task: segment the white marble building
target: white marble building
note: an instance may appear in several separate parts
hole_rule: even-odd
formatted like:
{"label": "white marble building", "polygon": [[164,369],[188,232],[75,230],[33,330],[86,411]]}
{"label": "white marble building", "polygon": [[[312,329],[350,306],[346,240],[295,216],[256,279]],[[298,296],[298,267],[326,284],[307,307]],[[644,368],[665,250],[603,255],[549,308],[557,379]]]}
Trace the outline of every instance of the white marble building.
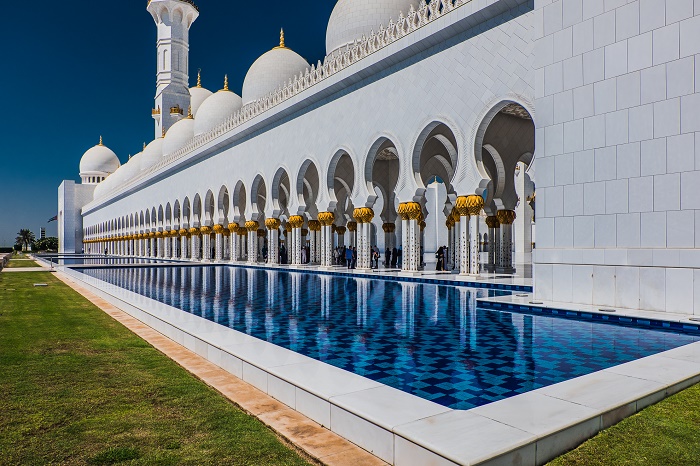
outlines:
{"label": "white marble building", "polygon": [[[283,239],[292,265],[300,262],[302,245],[310,246],[311,262],[330,267],[333,245],[357,245],[359,268],[369,267],[369,246],[402,246],[403,272],[413,274],[440,243],[448,243],[450,265],[464,275],[482,271],[512,272],[534,262],[535,293],[539,299],[691,313],[700,309],[700,220],[700,157],[696,151],[700,121],[697,111],[700,40],[700,4],[691,0],[430,0],[339,0],[327,27],[327,57],[311,65],[282,41],[252,64],[239,97],[221,79],[223,89],[213,93],[198,85],[187,90],[189,31],[200,12],[189,0],[151,0],[147,6],[158,27],[158,83],[154,107],[155,139],[141,152],[97,183],[92,200],[84,205],[62,197],[65,213],[76,212],[78,220],[60,231],[63,250],[70,251],[69,230],[82,222],[75,249],[83,242],[85,251],[209,261],[259,261],[265,241],[270,263],[277,263],[279,239]],[[536,251],[531,254],[535,209],[537,217]],[[477,254],[486,233],[491,252]],[[91,148],[82,161],[94,158]]]}

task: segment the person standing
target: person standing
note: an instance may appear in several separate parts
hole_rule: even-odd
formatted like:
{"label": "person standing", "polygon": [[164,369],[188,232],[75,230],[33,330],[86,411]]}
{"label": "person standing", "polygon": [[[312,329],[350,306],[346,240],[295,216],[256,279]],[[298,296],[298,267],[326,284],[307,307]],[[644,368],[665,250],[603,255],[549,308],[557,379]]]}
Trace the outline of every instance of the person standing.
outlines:
{"label": "person standing", "polygon": [[352,267],[352,262],[353,254],[352,250],[349,246],[345,251],[345,260],[347,265],[347,269],[351,269]]}
{"label": "person standing", "polygon": [[442,246],[441,246],[436,253],[437,261],[436,269],[437,271],[441,271],[445,270],[444,265],[444,250]]}
{"label": "person standing", "polygon": [[397,265],[398,268],[402,268],[402,259],[403,261],[402,254],[402,246],[399,246],[397,253],[398,254]]}
{"label": "person standing", "polygon": [[394,270],[397,266],[398,254],[398,250],[395,246],[392,250],[391,259],[391,268],[394,268]]}
{"label": "person standing", "polygon": [[352,264],[352,269],[354,269],[356,268],[357,258],[357,249],[358,248],[354,247],[352,249],[352,254],[351,258]]}

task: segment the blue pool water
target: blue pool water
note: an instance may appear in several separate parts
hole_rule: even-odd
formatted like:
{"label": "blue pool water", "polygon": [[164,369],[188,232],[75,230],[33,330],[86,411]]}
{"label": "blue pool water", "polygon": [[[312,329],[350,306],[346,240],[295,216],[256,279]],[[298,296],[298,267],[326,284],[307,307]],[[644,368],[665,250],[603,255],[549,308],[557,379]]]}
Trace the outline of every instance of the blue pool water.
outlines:
{"label": "blue pool water", "polygon": [[60,265],[120,265],[143,264],[153,263],[176,262],[171,260],[163,259],[135,258],[114,256],[96,255],[39,255],[39,257],[47,261],[51,261],[55,264]]}
{"label": "blue pool water", "polygon": [[645,328],[481,309],[476,306],[476,298],[506,294],[501,291],[299,273],[219,266],[85,269],[81,272],[261,339],[455,409],[468,409],[700,340],[698,336]]}

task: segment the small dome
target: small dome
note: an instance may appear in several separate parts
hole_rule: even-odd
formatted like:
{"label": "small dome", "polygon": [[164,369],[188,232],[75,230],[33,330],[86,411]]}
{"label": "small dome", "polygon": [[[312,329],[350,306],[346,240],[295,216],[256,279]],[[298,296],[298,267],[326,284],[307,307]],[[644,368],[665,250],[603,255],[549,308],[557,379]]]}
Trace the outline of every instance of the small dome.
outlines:
{"label": "small dome", "polygon": [[153,141],[147,145],[147,147],[143,150],[142,154],[139,158],[139,165],[141,170],[145,170],[160,161],[163,155],[163,148],[164,138],[158,138]]}
{"label": "small dome", "polygon": [[80,176],[93,175],[99,175],[104,176],[115,172],[120,167],[120,163],[116,154],[110,149],[102,144],[102,140],[100,137],[100,143],[86,151],[82,157],[80,163]]}
{"label": "small dome", "polygon": [[197,117],[197,112],[204,101],[214,93],[202,87],[198,86],[189,89],[191,99],[190,103],[193,116]]}
{"label": "small dome", "polygon": [[242,102],[241,97],[230,91],[226,88],[213,94],[204,101],[201,105],[194,121],[194,134],[199,135],[208,132],[236,113],[242,106]]}
{"label": "small dome", "polygon": [[163,155],[170,154],[185,146],[194,136],[194,126],[195,120],[189,117],[179,121],[172,125],[165,135],[162,146],[162,151]]}
{"label": "small dome", "polygon": [[386,27],[391,19],[397,20],[401,11],[406,15],[412,6],[416,9],[418,0],[339,0],[332,13],[327,28],[326,38],[327,56],[348,44],[361,39],[363,35],[368,37],[373,29],[377,33],[382,24]]}
{"label": "small dome", "polygon": [[268,51],[256,60],[250,68],[244,80],[242,95],[244,106],[267,95],[285,83],[291,78],[311,68],[305,59],[290,49],[284,46],[284,37],[282,33],[280,46]]}
{"label": "small dome", "polygon": [[143,152],[139,152],[139,153],[131,157],[127,163],[123,165],[124,173],[123,177],[125,182],[129,181],[136,177],[141,171],[140,160]]}

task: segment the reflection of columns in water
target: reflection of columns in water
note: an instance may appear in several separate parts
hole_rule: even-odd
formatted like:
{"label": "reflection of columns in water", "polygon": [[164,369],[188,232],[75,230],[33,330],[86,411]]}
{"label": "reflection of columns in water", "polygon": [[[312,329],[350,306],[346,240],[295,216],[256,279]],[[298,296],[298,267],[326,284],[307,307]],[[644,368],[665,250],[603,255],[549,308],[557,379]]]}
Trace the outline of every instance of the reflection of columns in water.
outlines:
{"label": "reflection of columns in water", "polygon": [[497,269],[499,273],[513,273],[515,272],[512,261],[512,225],[515,219],[515,211],[511,210],[499,210],[496,215],[501,226],[501,248],[500,267]]}
{"label": "reflection of columns in water", "polygon": [[297,315],[301,310],[301,295],[302,291],[301,286],[301,281],[302,275],[299,273],[291,273],[290,276],[291,285],[291,289],[292,313]]}
{"label": "reflection of columns in water", "polygon": [[[236,293],[236,287],[237,279],[236,279],[239,269],[231,266],[228,270],[229,274],[230,290],[230,294],[228,300],[228,325],[230,328],[234,328],[235,318]],[[231,237],[234,237],[235,233],[233,233]]]}
{"label": "reflection of columns in water", "polygon": [[331,299],[331,277],[327,275],[319,275],[320,283],[321,317],[326,320],[330,317]]}
{"label": "reflection of columns in water", "polygon": [[217,267],[214,269],[215,291],[214,299],[212,304],[213,310],[214,322],[219,322],[220,316],[220,310],[222,302],[223,280],[223,267]]}
{"label": "reflection of columns in water", "polygon": [[272,309],[276,309],[276,283],[278,278],[278,274],[276,271],[266,270],[267,284],[267,296],[268,300],[267,304],[268,308]]}
{"label": "reflection of columns in water", "polygon": [[255,288],[256,284],[256,269],[246,269],[247,279],[247,302],[252,305],[254,303],[256,292]]}
{"label": "reflection of columns in water", "polygon": [[468,346],[470,350],[475,351],[477,346],[476,327],[476,292],[472,289],[458,286],[459,300],[460,343],[460,347],[465,348]]}
{"label": "reflection of columns in water", "polygon": [[265,220],[265,224],[268,229],[268,234],[267,238],[268,244],[268,264],[280,264],[279,253],[279,228],[281,223],[279,219],[275,218],[269,218]]}
{"label": "reflection of columns in water", "polygon": [[357,326],[364,328],[368,325],[368,305],[370,290],[370,280],[359,278],[356,279],[357,287]]}
{"label": "reflection of columns in water", "polygon": [[418,298],[418,289],[419,285],[415,283],[411,283],[401,282],[402,302],[400,328],[403,335],[411,338],[415,336],[415,315]]}
{"label": "reflection of columns in water", "polygon": [[191,280],[190,274],[191,274],[191,267],[182,267],[182,273],[180,277],[179,282],[175,285],[179,285],[180,306],[185,307],[187,296],[188,285],[190,284]]}

